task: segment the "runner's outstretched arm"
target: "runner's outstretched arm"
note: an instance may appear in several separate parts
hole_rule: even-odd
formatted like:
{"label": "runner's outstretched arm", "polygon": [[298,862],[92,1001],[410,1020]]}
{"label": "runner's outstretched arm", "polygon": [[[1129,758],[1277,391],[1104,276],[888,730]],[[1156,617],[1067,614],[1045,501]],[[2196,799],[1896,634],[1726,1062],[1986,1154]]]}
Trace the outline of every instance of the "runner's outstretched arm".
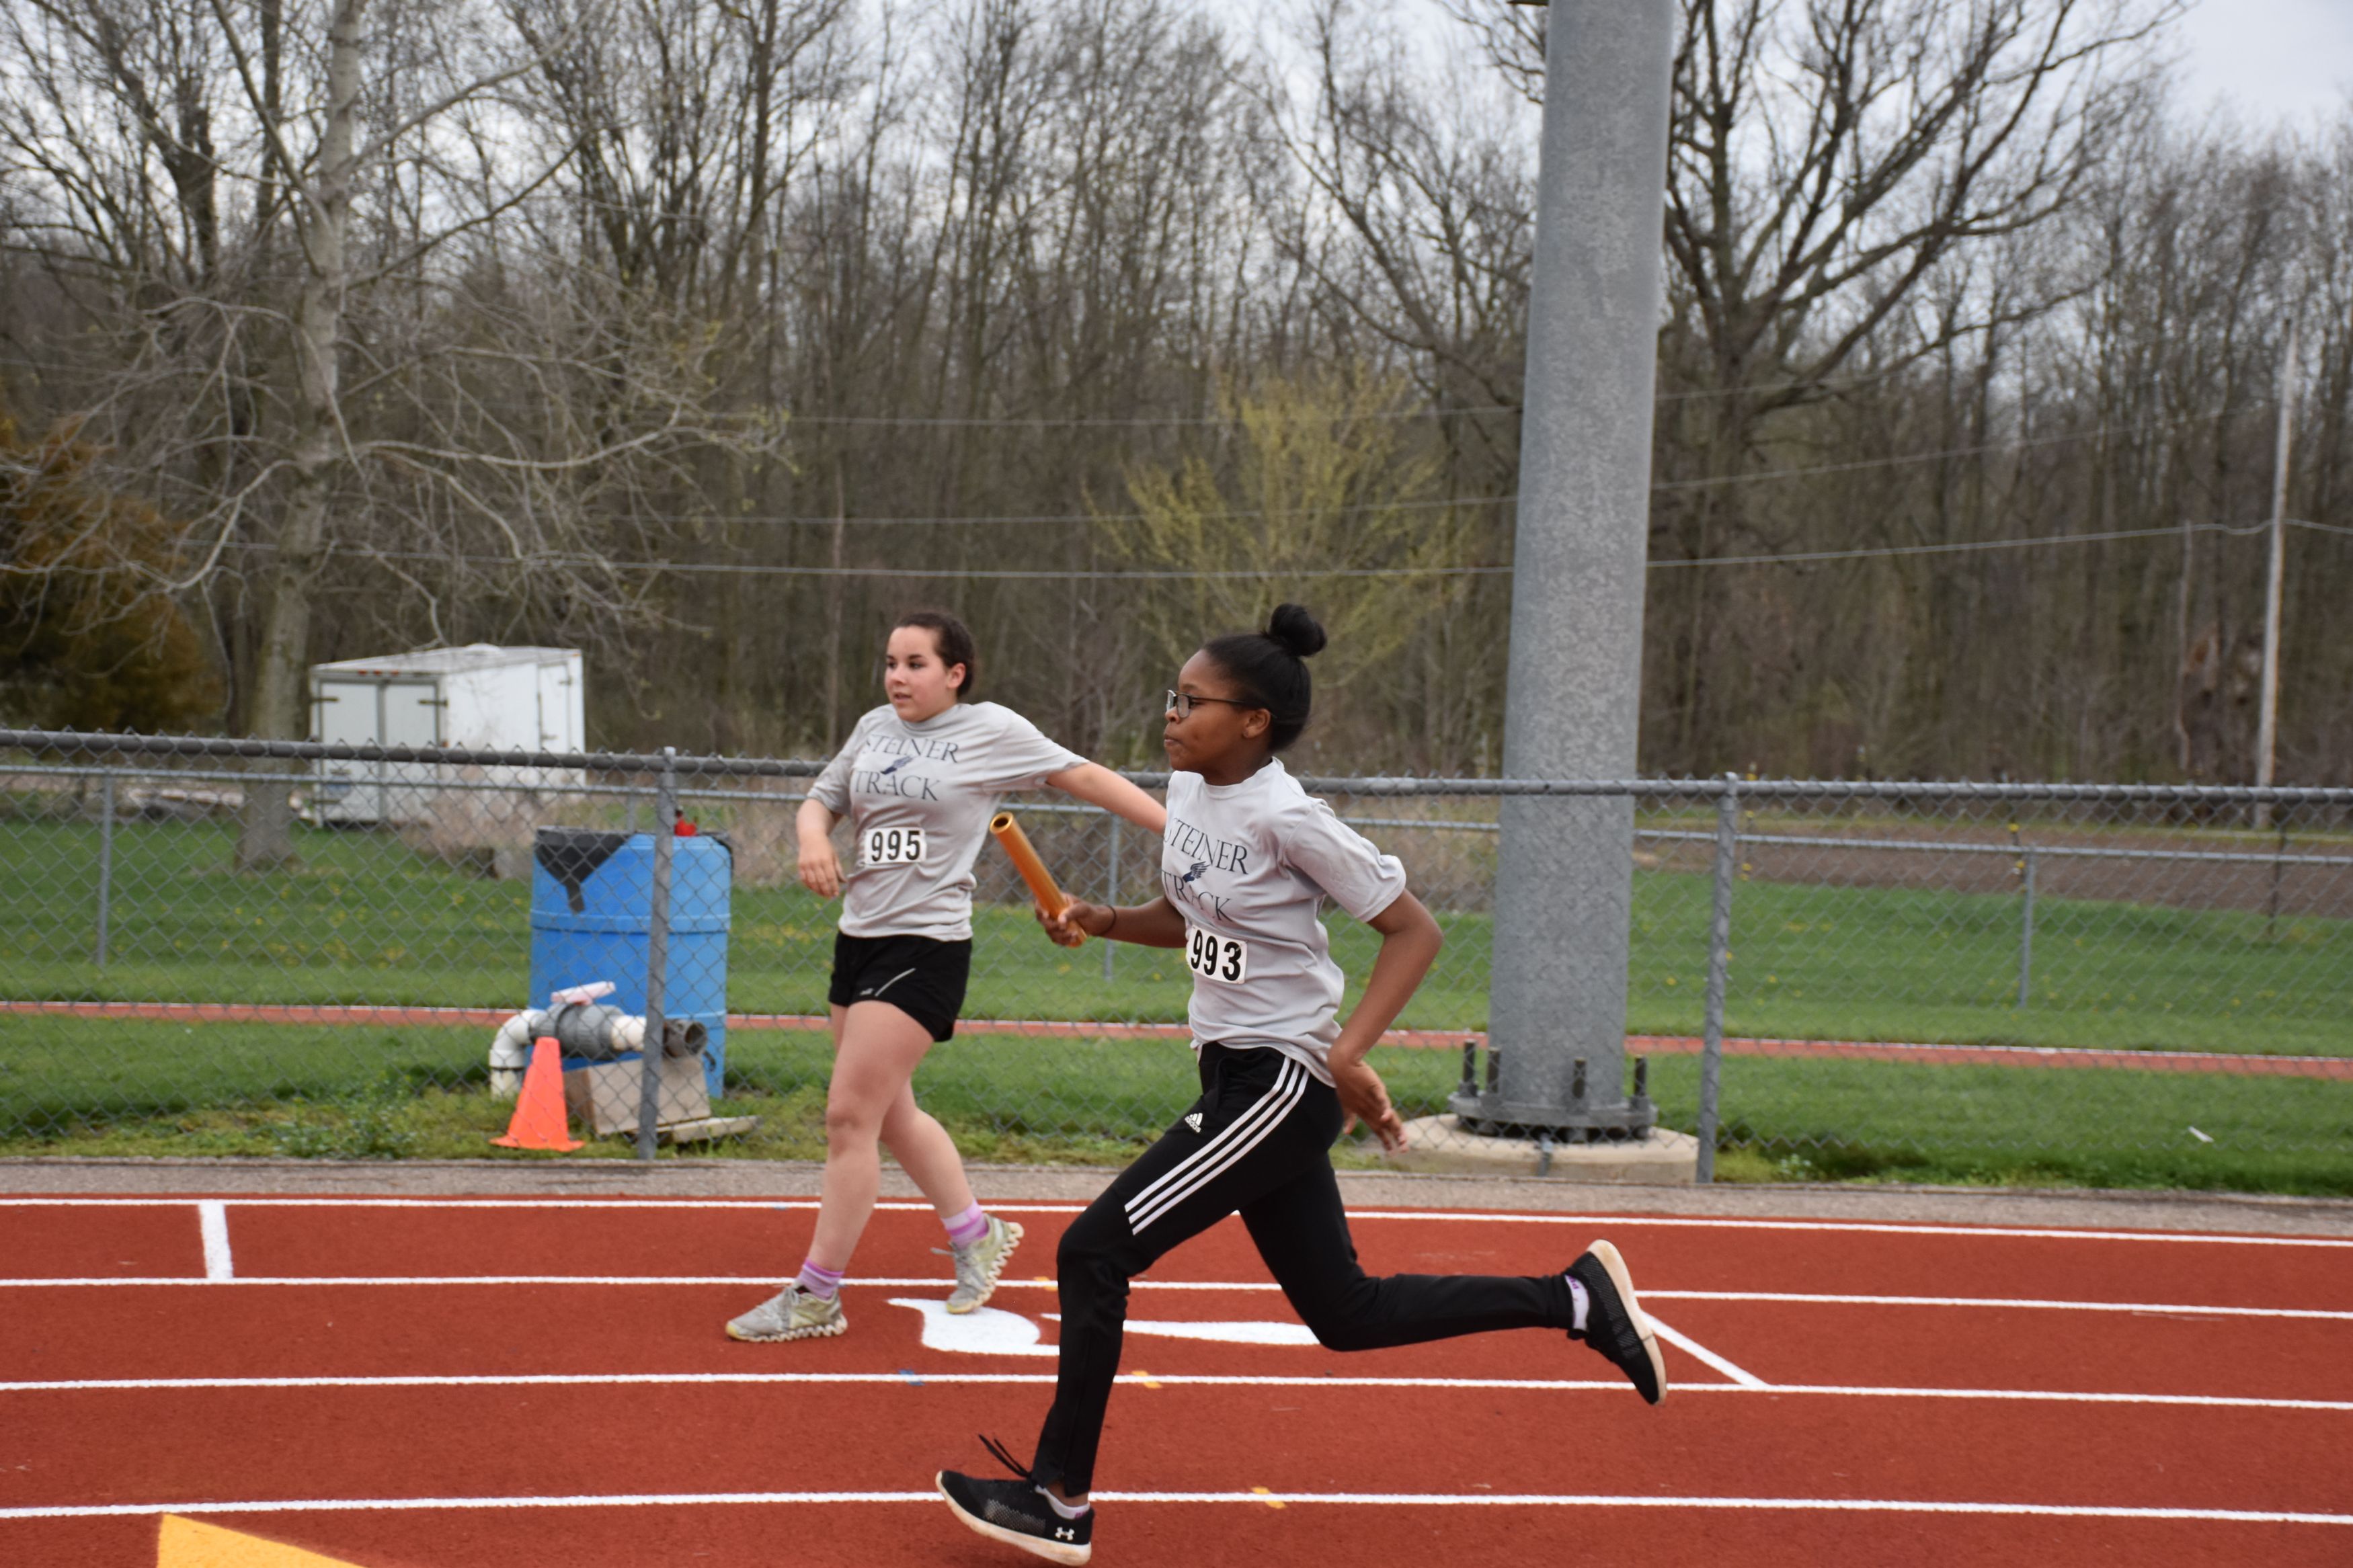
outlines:
{"label": "runner's outstretched arm", "polygon": [[1158,837],[1165,831],[1166,816],[1165,805],[1137,786],[1111,770],[1092,763],[1085,763],[1045,776],[1046,784],[1077,799],[1117,815]]}

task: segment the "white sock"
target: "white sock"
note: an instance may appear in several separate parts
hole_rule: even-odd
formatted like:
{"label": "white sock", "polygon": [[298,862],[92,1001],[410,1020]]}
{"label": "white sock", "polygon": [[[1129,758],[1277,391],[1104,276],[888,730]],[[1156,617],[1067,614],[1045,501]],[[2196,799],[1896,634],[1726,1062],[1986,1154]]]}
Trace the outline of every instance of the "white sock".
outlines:
{"label": "white sock", "polygon": [[1572,1299],[1572,1332],[1582,1334],[1587,1329],[1590,1303],[1588,1292],[1584,1285],[1573,1277],[1563,1275]]}
{"label": "white sock", "polygon": [[1044,1487],[1040,1486],[1036,1489],[1048,1502],[1057,1515],[1066,1521],[1075,1520],[1091,1511],[1091,1504],[1070,1504],[1060,1499]]}

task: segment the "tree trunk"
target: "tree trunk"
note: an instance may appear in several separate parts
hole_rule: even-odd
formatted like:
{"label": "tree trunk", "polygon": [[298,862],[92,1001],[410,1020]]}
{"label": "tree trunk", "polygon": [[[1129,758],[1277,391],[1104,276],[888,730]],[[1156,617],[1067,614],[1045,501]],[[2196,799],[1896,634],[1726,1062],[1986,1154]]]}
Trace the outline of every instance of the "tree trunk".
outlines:
{"label": "tree trunk", "polygon": [[[367,0],[337,0],[329,33],[328,110],[311,187],[298,200],[305,275],[294,336],[299,392],[293,406],[292,482],[275,548],[264,573],[264,607],[248,733],[259,738],[301,740],[307,734],[307,672],[314,580],[324,552],[327,511],[336,460],[338,358],[346,278],[345,240],[349,216],[361,71],[361,22]],[[241,870],[265,869],[292,858],[290,784],[259,777],[248,786],[237,851]],[[256,773],[282,774],[290,770],[282,763],[256,762]]]}

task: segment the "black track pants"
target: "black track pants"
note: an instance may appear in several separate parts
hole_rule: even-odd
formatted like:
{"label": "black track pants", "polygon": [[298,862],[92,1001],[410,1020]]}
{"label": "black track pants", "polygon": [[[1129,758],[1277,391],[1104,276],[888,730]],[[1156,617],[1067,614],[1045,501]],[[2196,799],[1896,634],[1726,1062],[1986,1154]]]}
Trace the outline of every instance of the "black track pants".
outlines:
{"label": "black track pants", "polygon": [[1057,1255],[1061,1340],[1056,1395],[1037,1446],[1032,1478],[1078,1494],[1090,1489],[1100,1435],[1122,1348],[1129,1281],[1165,1254],[1237,1211],[1293,1310],[1324,1346],[1341,1351],[1382,1348],[1494,1330],[1569,1327],[1572,1303],[1562,1277],[1366,1275],[1358,1263],[1327,1152],[1344,1121],[1336,1094],[1295,1061],[1273,1049],[1231,1049],[1211,1043],[1200,1051],[1201,1097],[1189,1110],[1200,1125],[1181,1119],[1067,1229]]}

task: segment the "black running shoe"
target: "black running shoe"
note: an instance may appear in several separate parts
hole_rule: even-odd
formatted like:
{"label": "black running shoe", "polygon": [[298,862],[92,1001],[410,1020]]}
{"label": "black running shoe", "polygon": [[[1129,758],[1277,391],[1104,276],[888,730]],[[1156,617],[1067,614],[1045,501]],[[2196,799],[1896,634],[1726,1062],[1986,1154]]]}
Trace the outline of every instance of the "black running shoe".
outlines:
{"label": "black running shoe", "polygon": [[1035,1484],[998,1444],[984,1439],[997,1456],[1014,1468],[1021,1479],[1007,1480],[984,1479],[945,1470],[936,1475],[937,1488],[957,1518],[974,1531],[1059,1563],[1082,1564],[1090,1561],[1092,1510],[1071,1521],[1062,1518]]}
{"label": "black running shoe", "polygon": [[1571,1340],[1581,1339],[1620,1368],[1646,1400],[1655,1405],[1668,1390],[1663,1359],[1650,1321],[1641,1311],[1621,1256],[1608,1240],[1597,1240],[1565,1272],[1585,1288],[1589,1300],[1586,1331],[1570,1331]]}

